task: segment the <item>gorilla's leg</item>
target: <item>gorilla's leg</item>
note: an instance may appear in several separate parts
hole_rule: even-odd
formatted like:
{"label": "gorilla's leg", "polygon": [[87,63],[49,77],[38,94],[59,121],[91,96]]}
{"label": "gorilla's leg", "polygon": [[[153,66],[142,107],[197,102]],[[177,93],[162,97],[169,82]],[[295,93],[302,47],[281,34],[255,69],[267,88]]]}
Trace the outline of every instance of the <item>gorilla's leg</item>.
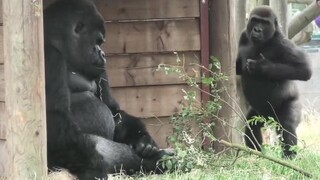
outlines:
{"label": "gorilla's leg", "polygon": [[144,159],[138,156],[132,148],[125,144],[115,142],[96,135],[85,135],[87,143],[86,144],[87,147],[91,147],[94,149],[94,153],[92,153],[91,161],[88,169],[83,172],[84,177],[90,177],[90,174],[94,175],[98,174],[97,171],[101,169],[101,166],[108,174],[123,171],[127,174],[132,174],[138,171],[142,171],[147,172],[153,171],[154,172],[161,171],[157,166],[157,162],[161,157],[160,152],[159,155],[151,157],[147,159]]}
{"label": "gorilla's leg", "polygon": [[[261,151],[261,147],[262,141],[261,127],[264,125],[260,123],[251,123],[246,127],[245,132],[245,142],[248,147],[252,149],[257,149],[255,150]],[[250,108],[248,113],[247,118],[248,120],[252,118],[253,116],[257,116],[258,115],[256,111],[254,109]]]}
{"label": "gorilla's leg", "polygon": [[282,135],[282,138],[281,138],[283,146],[283,155],[286,157],[294,157],[296,154],[295,150],[291,151],[290,150],[291,147],[297,145],[297,138],[296,129],[298,126],[300,122],[301,116],[301,105],[299,101],[297,100],[291,100],[283,104],[282,108],[278,111],[277,112],[277,116],[280,124],[283,129],[282,130],[277,132],[278,134]]}
{"label": "gorilla's leg", "polygon": [[87,135],[90,140],[95,143],[95,148],[98,153],[102,157],[103,161],[108,163],[107,168],[108,173],[114,173],[119,172],[122,170],[126,172],[127,174],[131,174],[136,172],[140,170],[147,172],[153,171],[155,172],[158,170],[156,165],[158,160],[163,156],[160,152],[153,156],[149,158],[142,158],[136,154],[136,153],[132,148],[125,144],[112,141],[99,136],[91,135]]}

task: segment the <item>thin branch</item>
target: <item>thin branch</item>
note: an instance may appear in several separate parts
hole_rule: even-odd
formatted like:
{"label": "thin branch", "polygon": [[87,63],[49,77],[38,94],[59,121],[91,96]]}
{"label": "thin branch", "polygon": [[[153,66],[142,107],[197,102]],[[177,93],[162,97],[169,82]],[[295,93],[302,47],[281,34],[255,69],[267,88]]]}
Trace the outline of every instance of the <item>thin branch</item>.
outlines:
{"label": "thin branch", "polygon": [[289,163],[288,162],[278,158],[273,157],[263,154],[260,152],[249,148],[241,145],[228,142],[224,140],[216,140],[220,143],[228,147],[230,147],[234,149],[240,150],[258,156],[276,163],[294,170],[304,175],[305,176],[310,178],[314,177],[314,175],[304,170],[299,167]]}

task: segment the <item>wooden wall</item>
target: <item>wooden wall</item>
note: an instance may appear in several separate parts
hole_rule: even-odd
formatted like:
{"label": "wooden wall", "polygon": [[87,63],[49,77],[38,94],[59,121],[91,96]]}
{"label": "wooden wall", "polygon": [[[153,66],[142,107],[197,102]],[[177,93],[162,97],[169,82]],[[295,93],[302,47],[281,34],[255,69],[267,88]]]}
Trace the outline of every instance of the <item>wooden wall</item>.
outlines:
{"label": "wooden wall", "polygon": [[[188,87],[174,75],[169,76],[156,70],[159,63],[176,64],[176,55],[173,54],[174,50],[186,57],[187,64],[192,63],[200,63],[200,36],[199,13],[199,0],[119,0],[115,1],[107,0],[96,0],[97,6],[100,11],[106,20],[106,41],[104,48],[108,56],[107,63],[107,69],[110,83],[113,88],[113,94],[120,104],[121,108],[136,116],[146,118],[144,122],[146,123],[149,130],[161,147],[167,147],[166,137],[171,133],[171,129],[168,117],[180,111],[183,100],[183,95],[181,89],[187,89]],[[200,70],[195,67],[189,67],[195,69]]]}
{"label": "wooden wall", "polygon": [[[158,64],[163,63],[172,64],[176,64],[176,55],[172,52],[177,52],[184,55],[187,63],[192,62],[200,64],[200,45],[199,4],[200,0],[95,0],[96,5],[106,21],[106,43],[102,46],[108,57],[107,62],[107,69],[110,83],[113,90],[113,94],[120,104],[121,108],[134,115],[145,119],[144,121],[153,136],[161,147],[167,147],[166,137],[171,133],[171,127],[169,123],[169,116],[180,111],[183,100],[183,95],[181,89],[188,89],[187,85],[176,77],[171,75],[166,75],[162,72],[156,71]],[[2,13],[0,13],[0,143],[3,143],[5,138],[5,127],[4,98],[5,94],[4,89],[3,58],[2,25]],[[57,0],[43,0],[45,7]],[[3,153],[0,145],[0,154]],[[0,8],[1,6],[2,0],[0,0]],[[198,69],[190,66],[189,69],[193,68]]]}

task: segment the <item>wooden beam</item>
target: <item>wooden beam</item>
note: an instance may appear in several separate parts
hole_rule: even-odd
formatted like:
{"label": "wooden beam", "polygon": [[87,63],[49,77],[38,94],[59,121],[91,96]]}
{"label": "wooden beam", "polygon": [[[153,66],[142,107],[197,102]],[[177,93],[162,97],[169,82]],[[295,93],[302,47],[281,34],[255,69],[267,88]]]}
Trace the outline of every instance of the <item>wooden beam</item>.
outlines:
{"label": "wooden beam", "polygon": [[[216,119],[214,128],[215,138],[222,139],[230,141],[239,137],[232,137],[239,135],[233,134],[237,131],[232,131],[231,127],[227,125],[235,122],[236,115],[233,109],[236,109],[235,98],[236,100],[236,84],[235,63],[236,55],[235,48],[236,50],[235,29],[235,0],[212,0],[210,6],[210,14],[209,18],[210,27],[209,31],[210,35],[210,55],[214,56],[220,60],[221,64],[221,70],[224,75],[228,76],[228,81],[224,82],[224,86],[222,88],[226,90],[220,94],[225,103],[221,102],[222,108],[219,112],[219,116],[226,122],[222,122],[221,120]],[[225,150],[224,146],[218,143],[214,143],[214,149],[218,152]]]}
{"label": "wooden beam", "polygon": [[43,17],[42,0],[3,0],[3,19],[5,25],[3,29],[4,35],[4,51],[5,77],[6,81],[5,86],[6,97],[5,95],[7,118],[8,116],[7,143],[7,148],[9,155],[9,162],[7,162],[7,168],[8,179],[46,179],[47,175],[46,139],[45,96],[44,59],[43,36]]}

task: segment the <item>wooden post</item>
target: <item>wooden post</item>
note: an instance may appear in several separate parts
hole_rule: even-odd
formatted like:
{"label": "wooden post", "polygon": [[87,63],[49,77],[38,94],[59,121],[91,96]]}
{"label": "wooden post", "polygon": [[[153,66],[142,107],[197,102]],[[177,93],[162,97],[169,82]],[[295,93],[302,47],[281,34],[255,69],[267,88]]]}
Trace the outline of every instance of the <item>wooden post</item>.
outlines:
{"label": "wooden post", "polygon": [[[236,115],[233,109],[236,109],[236,81],[235,66],[236,52],[235,27],[235,0],[211,0],[210,5],[209,25],[210,41],[210,55],[217,57],[221,61],[222,71],[228,77],[228,81],[224,82],[224,87],[227,92],[222,93],[221,97],[223,98],[226,103],[221,102],[222,108],[219,115],[225,122],[224,124],[221,120],[216,120],[216,124],[214,130],[216,138],[223,139],[229,141],[233,140],[233,132],[230,126],[235,123]],[[224,146],[218,143],[214,143],[214,147],[217,152],[224,150]]]}
{"label": "wooden post", "polygon": [[288,26],[287,22],[288,16],[287,11],[288,1],[286,0],[270,0],[270,5],[275,12],[278,18],[278,22],[281,27],[281,29],[286,36],[288,33]]}
{"label": "wooden post", "polygon": [[46,141],[45,90],[44,65],[43,30],[43,19],[42,0],[2,0],[3,4],[4,36],[5,83],[6,100],[6,111],[8,119],[7,144],[7,148],[9,153],[9,160],[7,169],[8,179],[46,179],[47,175]]}

